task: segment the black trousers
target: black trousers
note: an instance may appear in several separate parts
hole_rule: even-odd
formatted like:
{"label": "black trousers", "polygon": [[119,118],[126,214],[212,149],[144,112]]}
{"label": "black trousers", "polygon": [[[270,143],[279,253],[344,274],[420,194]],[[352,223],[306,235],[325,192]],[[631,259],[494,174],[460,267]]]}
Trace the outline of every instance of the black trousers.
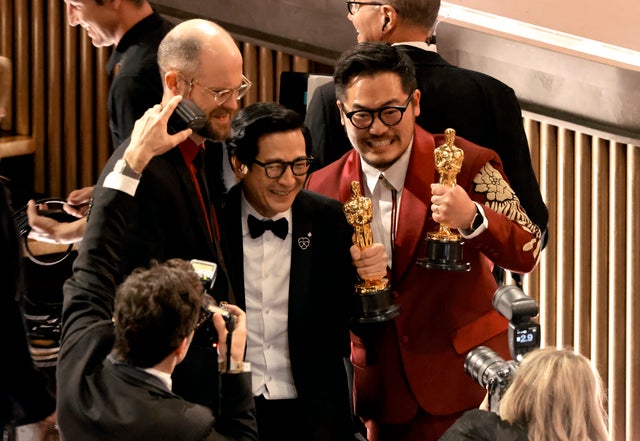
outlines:
{"label": "black trousers", "polygon": [[310,433],[310,429],[305,419],[299,400],[295,399],[273,400],[266,400],[263,395],[254,397],[256,408],[256,416],[258,428],[258,438],[262,441],[303,440],[314,439]]}

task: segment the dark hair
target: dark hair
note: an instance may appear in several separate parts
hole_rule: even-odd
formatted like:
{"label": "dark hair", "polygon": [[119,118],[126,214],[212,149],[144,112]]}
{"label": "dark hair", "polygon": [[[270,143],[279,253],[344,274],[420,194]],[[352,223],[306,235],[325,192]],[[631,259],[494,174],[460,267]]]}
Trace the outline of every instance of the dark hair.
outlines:
{"label": "dark hair", "polygon": [[203,287],[190,262],[179,259],[172,259],[160,264],[153,262],[149,269],[137,269],[117,288],[114,313],[115,325],[115,338],[114,349],[120,358],[136,367],[147,368],[156,365],[178,347],[182,340],[194,330],[198,319],[203,295]]}
{"label": "dark hair", "polygon": [[227,142],[229,157],[236,156],[241,163],[248,165],[252,164],[258,153],[258,142],[261,137],[269,134],[300,130],[304,136],[305,144],[305,150],[308,157],[311,153],[311,140],[310,133],[301,116],[296,112],[276,102],[261,102],[249,106],[239,111],[232,123],[231,135]]}
{"label": "dark hair", "polygon": [[431,30],[437,19],[440,7],[440,0],[388,0],[388,4],[394,7],[403,20],[410,24],[424,27]]}
{"label": "dark hair", "polygon": [[382,73],[393,73],[399,76],[402,84],[403,91],[408,94],[417,88],[414,64],[408,56],[394,47],[382,42],[364,42],[356,45],[344,52],[338,59],[333,75],[337,97],[341,100],[345,99],[346,89],[350,82],[357,76],[372,76]]}

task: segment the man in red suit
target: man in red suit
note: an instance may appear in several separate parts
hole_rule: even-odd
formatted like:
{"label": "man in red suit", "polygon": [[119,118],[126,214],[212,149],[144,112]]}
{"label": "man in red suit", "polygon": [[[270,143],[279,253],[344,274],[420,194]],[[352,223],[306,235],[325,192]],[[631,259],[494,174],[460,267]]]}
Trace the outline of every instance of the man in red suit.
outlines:
{"label": "man in red suit", "polygon": [[[492,297],[497,287],[492,271],[494,264],[518,273],[527,273],[535,267],[541,250],[541,231],[527,216],[505,178],[500,159],[496,153],[460,138],[455,138],[455,145],[464,151],[464,160],[455,186],[440,185],[434,161],[434,148],[446,143],[443,135],[432,135],[414,123],[420,112],[420,93],[417,89],[413,63],[397,49],[382,43],[361,43],[343,54],[337,62],[334,77],[342,123],[354,148],[340,159],[309,177],[306,187],[344,202],[350,196],[350,182],[359,181],[365,195],[373,200],[374,218],[371,225],[375,241],[385,243],[394,300],[402,311],[394,321],[381,325],[363,325],[352,333],[352,361],[354,365],[354,392],[356,412],[365,423],[370,441],[436,440],[464,411],[478,406],[486,393],[464,372],[463,365],[467,352],[479,345],[489,346],[505,358],[509,355],[506,333],[507,323],[492,307]],[[464,259],[472,266],[468,272],[426,269],[415,262],[425,255],[424,239],[427,233],[438,230],[438,223],[456,230],[464,237]]]}

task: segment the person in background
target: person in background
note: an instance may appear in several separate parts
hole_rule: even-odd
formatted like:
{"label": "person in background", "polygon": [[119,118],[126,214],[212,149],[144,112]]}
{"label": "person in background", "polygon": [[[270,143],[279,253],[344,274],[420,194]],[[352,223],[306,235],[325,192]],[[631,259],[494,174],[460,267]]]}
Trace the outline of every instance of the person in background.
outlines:
{"label": "person in background", "polygon": [[361,251],[351,243],[353,229],[348,223],[339,202],[302,189],[311,163],[309,134],[299,114],[276,103],[266,102],[252,105],[240,111],[234,120],[228,144],[234,170],[241,182],[230,190],[224,209],[225,231],[228,242],[230,272],[238,305],[246,309],[248,326],[247,359],[252,364],[252,383],[260,440],[267,441],[296,439],[312,441],[354,440],[355,429],[352,423],[347,375],[343,361],[349,355],[349,330],[355,280],[354,264],[360,277],[378,279],[386,276],[386,257],[382,244],[376,244]]}
{"label": "person in background", "polygon": [[[112,79],[108,96],[109,124],[113,151],[129,136],[137,119],[141,117],[146,110],[161,101],[163,93],[162,79],[158,68],[157,57],[157,49],[161,41],[174,25],[154,11],[147,0],[65,0],[68,25],[73,26],[80,26],[84,28],[95,47],[115,47],[107,64],[107,70]],[[86,227],[86,215],[94,186],[87,186],[69,193],[65,210],[79,218],[76,222],[61,223],[47,217],[39,216],[34,201],[29,202],[28,214],[31,228],[29,238],[52,243],[74,243],[80,241]]]}
{"label": "person in background", "polygon": [[441,437],[440,441],[466,441],[470,440],[485,441],[509,440],[518,441],[555,441],[560,440],[583,441],[610,441],[607,425],[607,414],[604,406],[605,394],[599,374],[595,370],[588,359],[570,349],[543,348],[533,351],[525,356],[514,376],[513,381],[500,401],[500,415],[484,410],[472,410],[467,412]]}
{"label": "person in background", "polygon": [[[163,107],[173,97],[178,95],[188,98],[201,108],[208,120],[204,128],[192,134],[173,149],[154,158],[148,165],[142,178],[135,165],[122,158],[128,143],[123,143],[108,161],[96,186],[118,187],[126,191],[137,181],[136,208],[129,213],[130,220],[124,234],[124,244],[117,277],[120,282],[135,268],[147,266],[152,260],[164,261],[173,258],[205,260],[217,264],[217,275],[212,293],[217,300],[234,302],[222,253],[221,232],[218,221],[217,207],[212,207],[209,203],[212,199],[206,184],[205,175],[201,160],[205,139],[223,140],[229,136],[232,119],[239,107],[238,102],[252,84],[242,75],[243,62],[241,54],[233,38],[220,26],[210,21],[195,19],[182,22],[169,32],[158,47],[158,61],[164,84]],[[210,374],[217,364],[217,358],[204,332],[197,332],[186,359],[173,371],[174,391],[186,399],[216,409],[217,381]],[[91,246],[83,243],[79,250],[77,261],[90,258],[92,251]],[[101,222],[100,215],[90,215],[86,235]],[[109,201],[94,197],[93,209],[101,212],[100,206]]]}
{"label": "person in background", "polygon": [[0,280],[0,335],[5,336],[6,346],[3,351],[3,374],[0,378],[0,434],[12,430],[11,426],[40,422],[43,435],[56,422],[55,407],[55,399],[49,390],[47,377],[35,367],[31,356],[27,331],[21,305],[22,297],[21,269],[23,260],[21,244],[13,219],[6,188],[1,178],[0,181],[0,266],[2,273]]}
{"label": "person in background", "polygon": [[[400,316],[371,332],[364,330],[352,333],[351,359],[354,366],[355,412],[365,422],[369,441],[435,441],[464,411],[479,406],[484,392],[462,370],[467,350],[480,345],[489,346],[504,358],[508,357],[507,322],[492,306],[493,295],[498,285],[492,274],[493,265],[499,265],[511,271],[525,273],[535,269],[541,250],[541,233],[522,208],[516,195],[503,174],[500,159],[494,151],[480,147],[460,137],[455,138],[454,145],[463,151],[464,157],[455,187],[439,184],[434,155],[435,148],[445,144],[445,136],[427,132],[414,122],[421,111],[421,97],[411,60],[401,51],[384,43],[364,42],[343,53],[337,63],[334,76],[342,120],[354,149],[337,161],[311,174],[307,181],[307,188],[343,202],[349,197],[351,182],[355,180],[373,204],[372,239],[385,245],[394,300],[400,307]],[[471,265],[468,272],[425,269],[416,260],[425,256],[424,240],[427,233],[437,231],[440,224],[459,231],[464,239],[463,259]]]}
{"label": "person in background", "polygon": [[[246,337],[245,314],[236,306],[228,305],[227,309],[236,326],[228,328],[220,314],[213,314],[213,322],[218,333],[217,348],[221,360],[230,360],[229,364],[221,367],[221,413],[215,418],[210,409],[185,400],[173,392],[172,371],[186,357],[201,315],[205,288],[189,261],[170,259],[162,263],[152,262],[149,268],[137,268],[116,288],[120,259],[124,248],[128,223],[136,219],[130,216],[140,199],[134,197],[141,189],[132,181],[127,190],[98,186],[95,191],[101,202],[92,214],[83,245],[91,249],[91,254],[76,260],[72,276],[64,285],[63,327],[57,373],[59,388],[57,399],[59,427],[63,438],[70,440],[134,440],[151,439],[174,440],[235,440],[250,441],[257,440],[249,374],[243,365]],[[166,102],[164,108],[158,105],[148,110],[135,126],[131,141],[123,155],[124,160],[134,165],[144,176],[148,162],[186,139],[192,133],[189,129],[170,136],[166,131],[167,119],[182,98],[178,96]],[[218,379],[218,369],[216,365],[208,374]],[[122,169],[111,173],[120,174]]]}
{"label": "person in background", "polygon": [[[513,89],[496,79],[485,74],[451,65],[438,54],[435,42],[435,27],[441,0],[389,0],[382,2],[347,2],[348,17],[356,30],[358,42],[384,42],[395,45],[413,60],[416,70],[416,76],[422,97],[420,114],[416,118],[418,125],[432,133],[443,133],[448,128],[453,128],[458,135],[478,145],[494,150],[501,158],[506,176],[530,219],[540,228],[544,235],[544,244],[547,240],[548,211],[543,199],[533,169],[528,145],[522,122],[522,112]],[[336,160],[352,148],[343,128],[333,84],[329,83],[320,87],[311,99],[305,122],[310,129],[314,145],[313,154],[318,160],[318,168]]]}

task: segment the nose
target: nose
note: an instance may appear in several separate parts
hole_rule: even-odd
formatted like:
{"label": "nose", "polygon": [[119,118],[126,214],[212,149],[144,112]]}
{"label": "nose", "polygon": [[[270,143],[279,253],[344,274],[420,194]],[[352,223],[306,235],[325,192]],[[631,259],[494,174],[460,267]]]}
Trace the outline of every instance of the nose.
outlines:
{"label": "nose", "polygon": [[369,128],[369,132],[372,134],[376,135],[380,135],[384,133],[388,130],[388,126],[383,123],[380,119],[379,115],[375,115],[372,125]]}
{"label": "nose", "polygon": [[222,107],[229,111],[233,112],[239,109],[239,102],[236,98],[237,95],[234,92],[233,96],[228,99],[222,105]]}
{"label": "nose", "polygon": [[68,4],[66,5],[67,13],[67,20],[69,25],[72,26],[76,26],[80,23],[76,15],[76,12],[74,7]]}
{"label": "nose", "polygon": [[293,173],[292,169],[290,165],[288,165],[285,170],[283,174],[283,175],[278,178],[279,183],[283,184],[284,185],[291,185],[296,182],[296,177]]}

